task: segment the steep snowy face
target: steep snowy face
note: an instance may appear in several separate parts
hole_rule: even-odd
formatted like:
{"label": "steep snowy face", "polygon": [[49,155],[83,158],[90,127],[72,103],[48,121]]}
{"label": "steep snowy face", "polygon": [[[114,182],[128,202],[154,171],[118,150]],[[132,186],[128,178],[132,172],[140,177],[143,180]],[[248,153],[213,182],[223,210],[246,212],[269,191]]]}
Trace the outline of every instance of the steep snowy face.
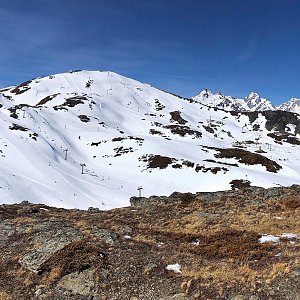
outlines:
{"label": "steep snowy face", "polygon": [[[88,71],[77,71],[29,80],[17,86],[0,90],[0,202],[12,203],[24,200],[69,208],[87,208],[91,206],[106,209],[129,205],[129,197],[141,192],[143,196],[170,194],[175,191],[184,192],[211,191],[230,189],[232,180],[243,180],[259,186],[287,185],[299,182],[300,115],[280,111],[264,112],[241,112],[246,106],[244,99],[237,99],[205,90],[192,100],[164,92],[148,85],[112,72]],[[229,112],[236,105],[241,106],[234,112]]]}
{"label": "steep snowy face", "polygon": [[290,100],[284,103],[279,106],[278,107],[279,110],[289,111],[290,112],[294,112],[300,114],[300,99],[295,98],[291,98]]}
{"label": "steep snowy face", "polygon": [[251,92],[248,96],[244,98],[244,100],[249,110],[253,111],[257,111],[274,110],[276,109],[268,99],[261,98],[257,93],[253,92]]}

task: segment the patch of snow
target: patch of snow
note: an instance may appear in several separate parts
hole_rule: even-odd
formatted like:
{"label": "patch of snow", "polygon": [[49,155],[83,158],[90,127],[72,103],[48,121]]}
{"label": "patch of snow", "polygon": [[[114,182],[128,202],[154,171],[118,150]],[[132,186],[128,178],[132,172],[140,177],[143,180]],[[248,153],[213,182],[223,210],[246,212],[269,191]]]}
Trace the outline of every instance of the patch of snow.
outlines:
{"label": "patch of snow", "polygon": [[270,235],[263,235],[260,239],[259,237],[259,242],[262,243],[271,242],[276,243],[280,242],[280,238],[276,236]]}
{"label": "patch of snow", "polygon": [[171,264],[167,266],[166,265],[166,270],[173,271],[176,273],[181,273],[181,266],[177,263],[175,264]]}
{"label": "patch of snow", "polygon": [[280,235],[280,238],[291,239],[298,239],[298,236],[296,234],[290,233],[284,233]]}

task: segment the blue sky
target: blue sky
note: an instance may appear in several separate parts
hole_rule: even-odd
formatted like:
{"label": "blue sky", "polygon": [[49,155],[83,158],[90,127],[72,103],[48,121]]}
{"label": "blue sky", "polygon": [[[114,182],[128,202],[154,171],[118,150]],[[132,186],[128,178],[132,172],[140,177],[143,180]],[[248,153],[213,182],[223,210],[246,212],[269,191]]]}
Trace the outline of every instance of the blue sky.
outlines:
{"label": "blue sky", "polygon": [[50,0],[0,0],[0,37],[0,87],[12,85],[36,77],[68,71],[72,69],[110,70],[152,85],[156,87],[188,97],[195,95],[204,88],[243,98],[251,91],[256,91],[276,104],[283,102],[292,97],[300,97],[300,0],[290,0]]}

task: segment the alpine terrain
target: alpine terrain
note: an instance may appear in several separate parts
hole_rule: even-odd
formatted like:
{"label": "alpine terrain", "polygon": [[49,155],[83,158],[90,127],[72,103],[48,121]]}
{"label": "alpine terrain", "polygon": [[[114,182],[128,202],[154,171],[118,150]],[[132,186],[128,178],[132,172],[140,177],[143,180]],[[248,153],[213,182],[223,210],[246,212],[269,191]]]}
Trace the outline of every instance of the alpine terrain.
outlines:
{"label": "alpine terrain", "polygon": [[58,207],[86,209],[91,206],[105,209],[128,206],[130,196],[164,195],[174,192],[204,192],[230,189],[234,183],[265,187],[286,186],[299,183],[300,171],[300,128],[299,111],[299,100],[294,99],[276,108],[267,100],[252,92],[242,100],[205,90],[195,97],[190,99],[171,94],[112,72],[88,71],[73,71],[30,80],[19,85],[0,90],[0,159],[0,203],[15,203],[24,200]]}

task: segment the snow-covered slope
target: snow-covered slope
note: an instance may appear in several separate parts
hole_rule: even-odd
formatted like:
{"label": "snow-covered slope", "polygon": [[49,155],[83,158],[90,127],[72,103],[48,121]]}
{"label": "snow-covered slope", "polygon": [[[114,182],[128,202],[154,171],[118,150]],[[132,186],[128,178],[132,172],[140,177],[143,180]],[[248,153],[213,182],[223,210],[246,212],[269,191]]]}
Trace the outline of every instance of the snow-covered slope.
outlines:
{"label": "snow-covered slope", "polygon": [[[142,83],[111,72],[89,71],[78,71],[35,79],[0,92],[0,160],[0,198],[2,203],[11,203],[25,200],[70,208],[87,208],[91,206],[106,209],[128,205],[130,196],[138,194],[138,188],[142,187],[142,196],[169,194],[175,191],[185,192],[210,191],[229,189],[231,181],[235,179],[249,180],[253,185],[268,187],[279,184],[288,185],[299,182],[299,155],[298,135],[300,128],[298,116],[291,113],[282,117],[263,113],[231,113],[215,108],[211,108],[197,98],[187,99],[164,92]],[[243,159],[234,157],[241,147],[249,154],[259,151],[269,161],[277,162],[281,168],[270,169],[256,157],[256,162],[253,166]],[[219,149],[234,148],[229,157]],[[223,96],[215,96],[216,101]]]}

